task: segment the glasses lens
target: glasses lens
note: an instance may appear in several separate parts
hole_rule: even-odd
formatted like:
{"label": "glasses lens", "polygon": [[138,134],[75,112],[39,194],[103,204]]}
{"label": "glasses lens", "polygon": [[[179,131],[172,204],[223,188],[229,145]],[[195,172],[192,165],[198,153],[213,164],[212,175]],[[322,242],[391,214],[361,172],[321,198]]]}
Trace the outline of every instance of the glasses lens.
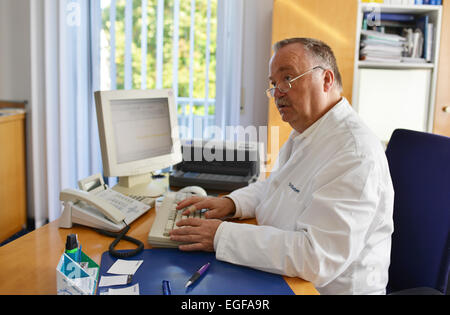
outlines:
{"label": "glasses lens", "polygon": [[281,83],[276,87],[272,88],[266,90],[266,94],[268,98],[273,98],[275,94],[276,89],[277,89],[282,93],[287,93],[291,88],[290,82],[286,81]]}
{"label": "glasses lens", "polygon": [[291,86],[289,82],[288,81],[284,81],[282,82],[278,85],[278,89],[283,93],[287,93],[291,88]]}

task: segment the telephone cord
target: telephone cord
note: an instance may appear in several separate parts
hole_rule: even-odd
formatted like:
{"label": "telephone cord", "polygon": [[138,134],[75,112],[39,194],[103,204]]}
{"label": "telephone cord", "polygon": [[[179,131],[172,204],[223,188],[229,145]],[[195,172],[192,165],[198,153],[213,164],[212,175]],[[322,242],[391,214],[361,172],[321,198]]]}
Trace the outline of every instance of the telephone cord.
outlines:
{"label": "telephone cord", "polygon": [[[136,255],[140,253],[144,249],[144,245],[141,241],[126,235],[125,234],[129,231],[130,227],[124,220],[125,227],[119,232],[112,232],[100,229],[94,229],[99,233],[109,237],[115,237],[115,240],[110,244],[109,248],[109,252],[113,257],[120,258],[128,258]],[[125,240],[137,245],[136,249],[118,252],[115,248],[121,240]]]}

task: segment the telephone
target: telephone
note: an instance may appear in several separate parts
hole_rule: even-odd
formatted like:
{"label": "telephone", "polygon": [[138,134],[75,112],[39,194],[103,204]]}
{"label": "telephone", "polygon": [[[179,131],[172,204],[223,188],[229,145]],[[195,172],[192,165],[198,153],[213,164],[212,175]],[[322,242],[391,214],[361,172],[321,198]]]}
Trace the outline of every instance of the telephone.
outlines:
{"label": "telephone", "polygon": [[[126,235],[130,228],[129,224],[146,212],[154,205],[154,198],[149,198],[134,196],[135,198],[129,197],[109,188],[104,182],[101,174],[95,174],[78,182],[80,190],[70,189],[65,189],[60,192],[60,199],[64,204],[64,209],[59,221],[59,227],[64,228],[71,228],[73,223],[76,223],[92,227],[98,232],[107,236],[116,238],[109,247],[109,251],[112,256],[119,258],[127,258],[135,255],[139,253],[143,250],[144,246],[142,242]],[[118,251],[114,248],[122,239],[138,245],[136,249],[125,251]]]}
{"label": "telephone", "polygon": [[102,176],[97,174],[79,181],[79,186],[80,190],[70,189],[65,189],[60,192],[60,199],[64,204],[64,209],[59,221],[60,228],[71,228],[73,223],[75,223],[100,229],[116,232],[121,230],[151,208],[151,205],[145,203],[127,196],[108,188],[104,183]]}

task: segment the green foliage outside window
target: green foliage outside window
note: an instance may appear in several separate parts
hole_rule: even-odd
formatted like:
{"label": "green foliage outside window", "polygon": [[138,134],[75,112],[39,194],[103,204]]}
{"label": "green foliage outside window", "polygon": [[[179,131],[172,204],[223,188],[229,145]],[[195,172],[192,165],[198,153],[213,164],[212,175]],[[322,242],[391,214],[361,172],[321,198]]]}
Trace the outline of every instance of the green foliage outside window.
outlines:
{"label": "green foliage outside window", "polygon": [[[193,98],[204,100],[206,96],[205,82],[206,78],[207,28],[207,0],[195,0],[194,50],[193,65]],[[190,38],[191,16],[191,0],[180,0],[179,29],[178,54],[178,97],[189,97]],[[172,60],[174,21],[173,0],[164,0],[164,28],[162,88],[173,88],[173,64]],[[156,70],[157,12],[157,0],[148,0],[147,15],[147,56],[146,61],[147,65],[146,88],[151,89],[156,88],[157,75]],[[118,89],[125,89],[125,0],[117,0],[116,4],[115,41],[116,85]],[[131,51],[132,59],[132,89],[141,89],[141,39],[142,17],[142,0],[133,0],[133,18]],[[215,99],[216,93],[215,85],[216,79],[216,58],[217,14],[217,0],[211,0],[210,37],[210,46],[209,82],[208,99]],[[110,46],[110,9],[109,4],[102,9],[102,28],[109,48]],[[202,104],[194,104],[194,115],[205,115],[205,109]],[[215,106],[210,104],[208,115],[214,115]],[[187,104],[186,114],[190,112]],[[178,111],[181,115],[181,106]]]}

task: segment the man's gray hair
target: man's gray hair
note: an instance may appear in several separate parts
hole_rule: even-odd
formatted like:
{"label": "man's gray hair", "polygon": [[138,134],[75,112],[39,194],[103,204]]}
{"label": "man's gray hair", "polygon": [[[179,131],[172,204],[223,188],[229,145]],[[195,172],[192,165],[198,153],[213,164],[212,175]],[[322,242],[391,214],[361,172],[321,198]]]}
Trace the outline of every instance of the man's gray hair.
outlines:
{"label": "man's gray hair", "polygon": [[280,41],[274,44],[273,49],[275,53],[280,49],[290,44],[297,43],[302,44],[306,51],[314,58],[321,63],[320,65],[333,71],[335,77],[335,81],[342,92],[343,89],[342,78],[338,68],[336,59],[334,54],[330,46],[323,42],[319,40],[310,38],[288,38]]}

